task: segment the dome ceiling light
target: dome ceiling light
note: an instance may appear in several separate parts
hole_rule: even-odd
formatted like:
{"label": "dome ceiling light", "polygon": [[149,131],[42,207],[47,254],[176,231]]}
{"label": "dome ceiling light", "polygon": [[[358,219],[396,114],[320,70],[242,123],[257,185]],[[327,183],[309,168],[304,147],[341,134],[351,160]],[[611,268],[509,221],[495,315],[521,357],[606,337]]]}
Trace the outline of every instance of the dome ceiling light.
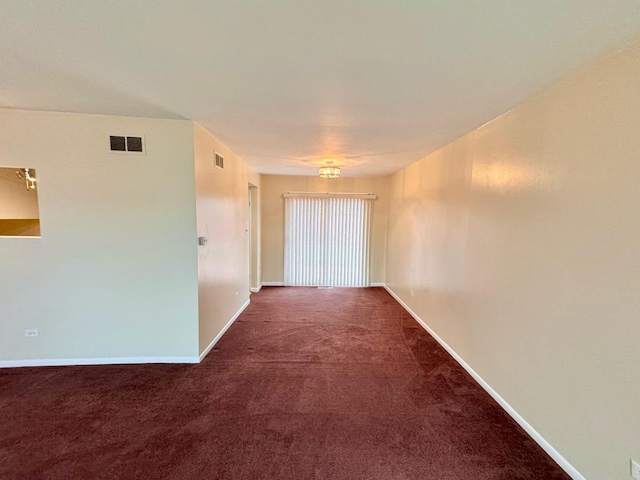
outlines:
{"label": "dome ceiling light", "polygon": [[319,168],[319,176],[323,178],[332,179],[338,178],[340,176],[341,168],[333,165],[334,161],[327,161],[325,166]]}

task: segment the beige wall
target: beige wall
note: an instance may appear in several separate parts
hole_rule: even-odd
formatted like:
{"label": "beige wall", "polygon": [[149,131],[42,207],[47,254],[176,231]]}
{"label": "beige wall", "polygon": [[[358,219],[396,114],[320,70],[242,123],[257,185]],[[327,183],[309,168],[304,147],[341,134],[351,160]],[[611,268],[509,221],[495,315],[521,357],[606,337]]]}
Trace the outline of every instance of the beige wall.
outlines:
{"label": "beige wall", "polygon": [[[250,270],[251,268],[251,282],[250,287],[255,290],[260,288],[262,283],[261,278],[261,272],[260,257],[261,249],[260,240],[261,234],[260,201],[260,192],[258,186],[252,183],[250,188],[251,192],[251,203],[250,207],[251,215],[251,223],[250,232],[251,238],[250,242],[251,251],[250,255],[251,261]],[[254,173],[252,178],[259,180],[259,174]]]}
{"label": "beige wall", "polygon": [[387,284],[551,444],[588,479],[623,480],[629,478],[629,458],[640,458],[640,347],[640,134],[640,43],[604,61],[394,175],[391,181],[387,257]]}
{"label": "beige wall", "polygon": [[281,195],[285,192],[330,192],[353,193],[374,193],[379,197],[374,203],[371,244],[371,273],[370,278],[372,283],[381,283],[385,281],[385,244],[387,217],[388,191],[389,177],[379,177],[357,178],[343,177],[332,180],[323,179],[319,177],[294,176],[262,175],[262,193],[261,197],[262,221],[262,280],[267,283],[274,282],[279,283],[284,281],[284,204]]}
{"label": "beige wall", "polygon": [[[249,288],[248,192],[249,182],[260,190],[260,177],[239,157],[212,135],[198,124],[194,124],[194,139],[197,218],[197,237],[208,237],[207,246],[198,246],[199,324],[199,350],[201,354],[249,298]],[[224,156],[224,170],[214,166],[214,151]]]}
{"label": "beige wall", "polygon": [[35,219],[39,218],[38,209],[37,190],[27,190],[25,184],[25,180],[18,178],[16,172],[26,167],[23,166],[18,168],[11,165],[0,165],[0,220],[17,219]]}
{"label": "beige wall", "polygon": [[[0,238],[0,360],[147,357],[193,357],[197,355],[197,265],[192,122],[184,121],[11,110],[0,110],[0,158],[9,164],[36,167],[42,232],[42,239]],[[147,155],[113,154],[109,152],[109,134],[145,134]],[[26,328],[38,328],[41,336],[27,338],[23,334]]]}

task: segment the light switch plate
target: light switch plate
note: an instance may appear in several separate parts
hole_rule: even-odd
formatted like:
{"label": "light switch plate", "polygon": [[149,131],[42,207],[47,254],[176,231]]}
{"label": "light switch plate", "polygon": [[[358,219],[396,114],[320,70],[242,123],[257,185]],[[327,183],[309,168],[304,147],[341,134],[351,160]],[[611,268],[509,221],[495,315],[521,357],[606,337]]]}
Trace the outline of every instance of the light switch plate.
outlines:
{"label": "light switch plate", "polygon": [[640,480],[640,462],[635,461],[631,459],[631,472],[632,478],[637,479],[635,480]]}

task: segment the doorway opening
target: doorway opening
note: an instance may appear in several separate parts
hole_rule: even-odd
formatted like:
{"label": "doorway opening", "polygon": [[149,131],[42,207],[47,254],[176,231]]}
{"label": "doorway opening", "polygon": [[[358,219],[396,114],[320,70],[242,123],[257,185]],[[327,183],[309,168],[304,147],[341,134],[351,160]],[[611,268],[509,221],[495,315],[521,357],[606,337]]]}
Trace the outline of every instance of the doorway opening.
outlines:
{"label": "doorway opening", "polygon": [[249,280],[250,292],[256,292],[260,290],[261,284],[260,280],[259,257],[259,246],[258,235],[259,231],[258,224],[258,187],[250,183],[248,185],[248,219],[247,224],[248,242],[249,274]]}

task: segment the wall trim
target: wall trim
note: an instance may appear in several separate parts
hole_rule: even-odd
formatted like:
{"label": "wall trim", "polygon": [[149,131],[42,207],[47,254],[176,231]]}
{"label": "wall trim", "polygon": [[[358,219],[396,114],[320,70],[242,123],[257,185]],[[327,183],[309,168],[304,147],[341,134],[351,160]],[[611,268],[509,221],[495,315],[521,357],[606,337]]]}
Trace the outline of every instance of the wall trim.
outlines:
{"label": "wall trim", "polygon": [[570,476],[574,480],[587,480],[584,476],[572,465],[503,398],[468,364],[441,338],[414,312],[409,307],[388,285],[384,284],[384,288],[446,351],[464,368],[485,391],[515,420],[536,443]]}
{"label": "wall trim", "polygon": [[261,289],[263,285],[261,283],[258,287],[254,287],[250,288],[250,291],[254,293],[258,293]]}
{"label": "wall trim", "polygon": [[262,285],[263,286],[284,286],[284,282],[264,282],[263,280]]}
{"label": "wall trim", "polygon": [[87,358],[63,358],[41,359],[4,360],[0,360],[0,368],[38,367],[57,366],[101,365],[138,364],[160,364],[164,363],[187,364],[194,364],[199,362],[198,356],[190,357],[109,357]]}
{"label": "wall trim", "polygon": [[225,333],[235,321],[250,304],[250,299],[247,300],[234,315],[221,330],[199,356],[197,363],[201,362]]}
{"label": "wall trim", "polygon": [[0,368],[38,367],[57,366],[101,365],[140,364],[195,364],[200,363],[227,330],[246,308],[250,304],[250,300],[247,300],[234,315],[230,320],[216,336],[206,349],[199,356],[181,357],[110,357],[88,358],[33,359],[11,360],[0,360]]}

